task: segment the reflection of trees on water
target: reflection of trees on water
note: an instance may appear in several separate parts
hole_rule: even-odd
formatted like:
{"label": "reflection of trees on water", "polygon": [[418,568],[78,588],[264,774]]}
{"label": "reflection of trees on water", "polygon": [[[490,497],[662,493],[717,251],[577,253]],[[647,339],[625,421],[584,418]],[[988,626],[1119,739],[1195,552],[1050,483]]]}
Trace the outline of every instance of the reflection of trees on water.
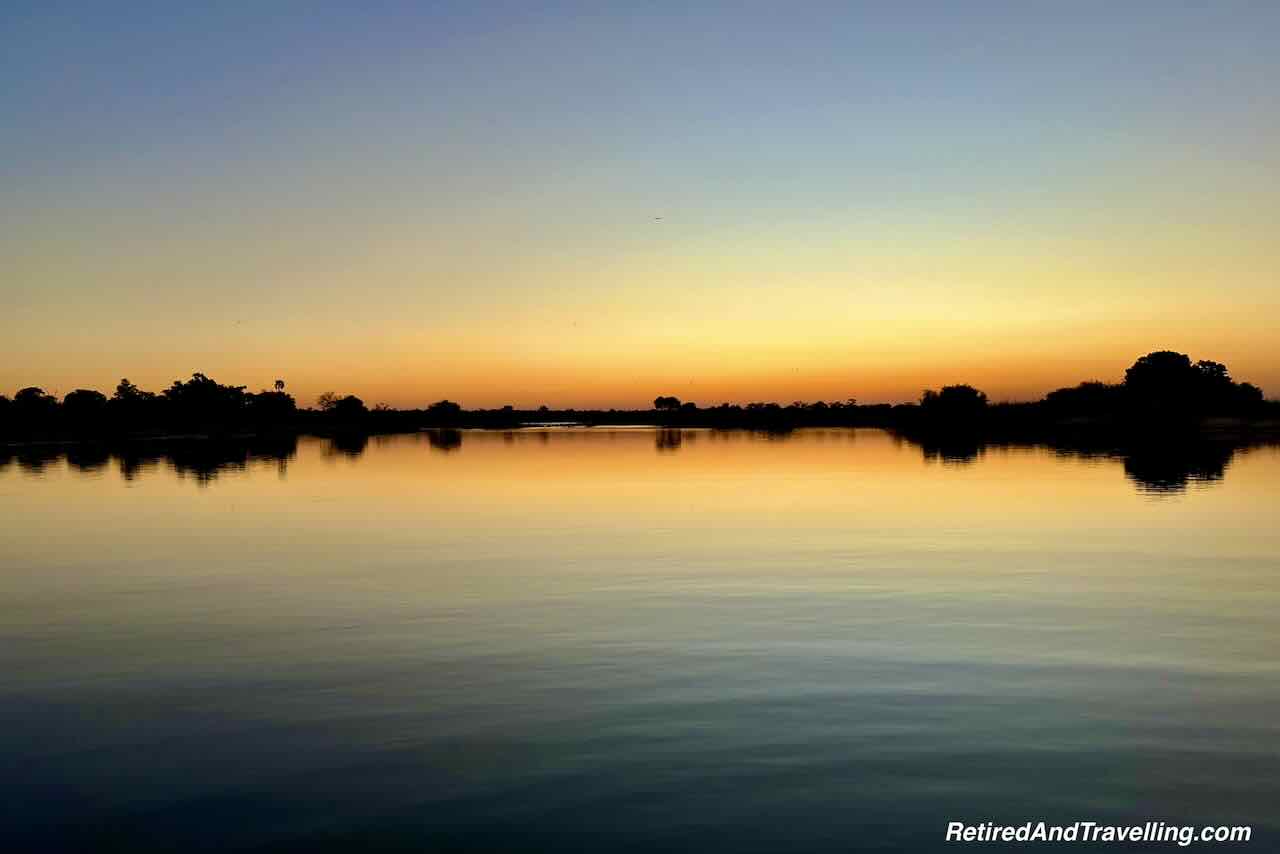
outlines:
{"label": "reflection of trees on water", "polygon": [[[1258,445],[1254,442],[1236,442],[1185,437],[1181,440],[1099,444],[1077,443],[1040,444],[1028,443],[1020,446],[1045,448],[1059,457],[1112,460],[1121,463],[1125,475],[1140,492],[1154,494],[1178,494],[1195,485],[1209,485],[1222,481],[1236,453]],[[988,446],[1004,447],[1019,446],[1011,443],[962,442],[910,439],[911,444],[918,446],[925,459],[953,465],[967,465],[980,458]]]}
{"label": "reflection of trees on water", "polygon": [[199,482],[204,483],[212,480],[225,471],[245,471],[251,461],[275,461],[283,465],[296,454],[296,438],[291,436],[286,438],[261,438],[241,441],[185,442],[175,444],[164,452],[165,459],[178,475],[191,475]]}
{"label": "reflection of trees on water", "polygon": [[110,452],[105,446],[89,444],[80,446],[74,446],[67,449],[66,454],[67,462],[73,468],[84,473],[92,473],[100,471],[106,468],[110,461]]}
{"label": "reflection of trees on water", "polygon": [[359,458],[365,451],[369,441],[369,434],[362,432],[339,432],[330,437],[323,453],[329,457],[340,457]]}
{"label": "reflection of trees on water", "polygon": [[1154,494],[1183,492],[1193,485],[1207,485],[1222,481],[1238,448],[1225,444],[1207,443],[1190,447],[1172,448],[1156,446],[1131,453],[1124,458],[1124,473],[1141,491]]}
{"label": "reflection of trees on water", "polygon": [[[895,433],[892,438],[898,445],[904,441],[918,448],[926,461],[947,466],[967,466],[982,458],[989,447],[1015,447],[1040,448],[1065,458],[1113,460],[1121,465],[1125,475],[1139,491],[1152,494],[1177,494],[1197,485],[1209,485],[1222,481],[1235,453],[1264,443],[1249,441],[1212,440],[1194,435],[1185,435],[1157,440],[1118,442],[1070,442],[1040,443],[990,442],[970,434],[950,435],[905,436]],[[655,431],[655,450],[660,453],[677,452],[689,438],[684,430],[667,428]],[[713,432],[710,437],[734,434],[784,442],[796,434],[784,431],[764,433],[743,431]]]}
{"label": "reflection of trees on water", "polygon": [[[1039,448],[1062,457],[1113,461],[1138,491],[1151,494],[1176,494],[1223,481],[1236,453],[1268,443],[1253,441],[1210,440],[1193,436],[1124,443],[1059,442],[1055,443],[989,443],[967,437],[923,438],[893,434],[894,443],[916,446],[925,460],[949,466],[967,466],[981,458],[989,447]],[[204,439],[125,442],[121,444],[87,443],[64,446],[48,444],[0,446],[0,472],[15,465],[26,474],[39,475],[64,461],[69,469],[82,474],[101,474],[113,464],[126,481],[164,464],[175,473],[204,485],[225,472],[244,471],[254,462],[274,461],[282,477],[297,452],[297,437],[290,436],[231,439]],[[370,437],[363,433],[342,433],[326,439],[321,451],[326,457],[358,459],[366,452]],[[654,446],[657,453],[674,453],[689,445],[699,434],[677,428],[654,431]],[[785,432],[713,431],[704,435],[708,441],[790,441],[794,434]],[[463,432],[453,429],[437,429],[419,434],[432,450],[451,454],[462,448]],[[526,434],[542,443],[551,440],[547,431]],[[521,436],[509,431],[502,435],[503,443],[515,443]]]}
{"label": "reflection of trees on water", "polygon": [[140,474],[165,464],[180,477],[190,476],[200,484],[206,484],[225,472],[246,470],[251,462],[274,461],[283,476],[289,461],[296,457],[297,439],[293,436],[241,439],[172,440],[126,443],[114,446],[98,443],[87,443],[68,446],[46,445],[25,446],[12,451],[0,452],[0,469],[13,457],[24,471],[37,475],[64,460],[72,470],[84,474],[99,473],[107,469],[113,460],[122,478],[130,482]]}
{"label": "reflection of trees on water", "polygon": [[940,462],[944,465],[957,466],[968,465],[985,454],[985,445],[978,440],[960,438],[951,440],[933,441],[920,441],[919,446],[926,462]]}
{"label": "reflection of trees on water", "polygon": [[683,440],[683,431],[676,429],[658,429],[655,434],[655,449],[660,453],[674,452],[682,446]]}
{"label": "reflection of trees on water", "polygon": [[58,455],[50,452],[48,448],[36,447],[26,447],[18,449],[14,456],[19,467],[27,473],[36,474],[43,472],[46,467],[56,460]]}
{"label": "reflection of trees on water", "polygon": [[118,468],[122,477],[127,481],[132,481],[145,472],[155,468],[159,465],[162,455],[153,449],[149,450],[145,448],[130,447],[118,450],[114,454]]}
{"label": "reflection of trees on water", "polygon": [[426,431],[425,435],[429,444],[432,449],[450,453],[461,448],[463,440],[462,431],[455,429],[437,429]]}

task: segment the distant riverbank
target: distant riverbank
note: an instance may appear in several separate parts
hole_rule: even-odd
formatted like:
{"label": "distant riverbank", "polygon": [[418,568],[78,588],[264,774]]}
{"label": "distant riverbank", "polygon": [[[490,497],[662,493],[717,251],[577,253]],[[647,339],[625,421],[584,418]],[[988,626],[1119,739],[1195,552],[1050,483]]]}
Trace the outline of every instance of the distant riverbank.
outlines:
{"label": "distant riverbank", "polygon": [[991,402],[983,391],[962,383],[924,391],[917,403],[865,405],[852,398],[841,401],[701,405],[660,394],[649,408],[618,409],[534,408],[469,408],[445,399],[419,409],[395,409],[380,403],[370,408],[357,395],[327,392],[318,396],[315,408],[300,408],[282,380],[275,381],[273,389],[252,393],[243,386],[224,385],[199,372],[155,394],[122,378],[111,398],[96,390],[76,389],[59,400],[35,385],[21,389],[10,399],[0,394],[0,442],[159,441],[311,434],[318,435],[401,433],[430,429],[519,429],[534,425],[616,426],[646,424],[667,428],[739,429],[782,432],[811,427],[877,427],[932,441],[1162,441],[1167,438],[1210,434],[1248,437],[1280,434],[1280,402],[1265,400],[1259,387],[1233,380],[1224,364],[1159,350],[1137,359],[1117,385],[1092,380],[1056,390],[1035,402]]}

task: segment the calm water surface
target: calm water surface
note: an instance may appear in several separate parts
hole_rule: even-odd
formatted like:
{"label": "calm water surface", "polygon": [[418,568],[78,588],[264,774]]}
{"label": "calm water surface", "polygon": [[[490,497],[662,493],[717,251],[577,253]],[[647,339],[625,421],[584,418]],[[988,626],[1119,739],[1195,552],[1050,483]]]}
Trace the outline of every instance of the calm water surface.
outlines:
{"label": "calm water surface", "polygon": [[1276,510],[1280,455],[1273,447],[1236,452],[1220,477],[1145,482],[1120,460],[1067,458],[1042,449],[991,451],[965,463],[949,462],[876,431],[802,432],[782,440],[744,434],[634,430],[555,430],[297,442],[297,447],[231,466],[180,459],[0,459],[0,819],[10,850],[109,849],[825,851],[942,849],[946,821],[1100,820],[1254,825],[1253,851],[1280,850],[1280,531]]}

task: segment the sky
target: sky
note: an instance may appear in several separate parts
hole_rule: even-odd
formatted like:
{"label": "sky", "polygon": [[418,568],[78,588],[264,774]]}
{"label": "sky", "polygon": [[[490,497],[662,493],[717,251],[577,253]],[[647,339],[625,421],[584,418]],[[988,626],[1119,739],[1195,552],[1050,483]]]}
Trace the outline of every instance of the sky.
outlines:
{"label": "sky", "polygon": [[401,407],[449,398],[470,406],[639,406],[664,393],[705,404],[759,400],[910,401],[924,388],[968,381],[998,400],[1031,398],[1083,379],[1117,380],[1139,354],[1168,348],[1227,363],[1234,377],[1280,395],[1280,2],[1075,2],[373,3],[0,3],[0,394],[31,384],[62,394],[80,386],[110,391],[122,376],[153,390],[196,371],[255,390],[281,378],[304,406],[327,389]]}

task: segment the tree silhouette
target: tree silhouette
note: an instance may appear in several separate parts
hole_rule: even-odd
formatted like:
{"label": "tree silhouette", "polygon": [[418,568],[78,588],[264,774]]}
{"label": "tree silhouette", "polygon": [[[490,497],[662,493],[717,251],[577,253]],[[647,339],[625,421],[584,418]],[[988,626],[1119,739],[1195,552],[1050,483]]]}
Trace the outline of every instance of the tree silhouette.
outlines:
{"label": "tree silhouette", "polygon": [[143,391],[126,378],[122,378],[117,386],[113,398],[119,400],[134,400],[149,397],[154,397],[154,393]]}
{"label": "tree silhouette", "polygon": [[1187,355],[1171,351],[1155,351],[1139,358],[1125,373],[1124,387],[1130,400],[1139,407],[1147,410],[1166,411],[1190,408],[1192,390],[1200,377]]}
{"label": "tree silhouette", "polygon": [[969,385],[960,384],[943,387],[940,391],[928,390],[924,391],[920,400],[921,411],[931,417],[939,417],[955,419],[968,419],[980,415],[988,406],[988,399],[985,393]]}
{"label": "tree silhouette", "polygon": [[335,401],[328,411],[335,416],[341,418],[356,418],[365,415],[367,411],[365,404],[361,399],[353,395],[347,395]]}
{"label": "tree silhouette", "polygon": [[1223,364],[1218,362],[1207,360],[1200,360],[1195,363],[1194,367],[1204,381],[1216,384],[1230,383],[1231,381],[1227,367]]}
{"label": "tree silhouette", "polygon": [[431,424],[439,426],[456,426],[461,420],[463,413],[462,407],[458,403],[447,400],[440,400],[428,406],[424,413]]}
{"label": "tree silhouette", "polygon": [[1129,403],[1137,412],[1149,415],[1160,414],[1200,415],[1240,413],[1255,408],[1262,402],[1261,390],[1247,383],[1234,383],[1225,364],[1205,359],[1192,363],[1189,356],[1172,351],[1156,351],[1141,357],[1126,371],[1124,387]]}
{"label": "tree silhouette", "polygon": [[457,403],[446,399],[438,401],[430,405],[426,408],[426,412],[441,415],[458,415],[462,413],[462,407]]}
{"label": "tree silhouette", "polygon": [[188,381],[176,381],[161,395],[168,405],[172,415],[181,422],[191,424],[234,421],[248,410],[249,401],[244,386],[230,386],[222,385],[200,372],[194,372]]}
{"label": "tree silhouette", "polygon": [[56,416],[58,408],[58,401],[53,396],[48,394],[41,388],[32,386],[17,391],[13,399],[12,409],[16,419],[35,426],[43,426],[47,424]]}
{"label": "tree silhouette", "polygon": [[280,390],[272,391],[263,390],[255,395],[251,395],[249,400],[250,410],[255,420],[259,422],[276,422],[288,419],[296,413],[296,403],[293,397]]}
{"label": "tree silhouette", "polygon": [[147,425],[153,425],[155,421],[161,420],[160,403],[155,393],[142,390],[126,378],[122,378],[108,404],[113,421],[122,427],[131,428]]}
{"label": "tree silhouette", "polygon": [[45,392],[41,387],[24,387],[15,393],[14,400],[15,404],[21,406],[46,406],[52,404],[56,405],[56,399]]}
{"label": "tree silhouette", "polygon": [[63,415],[71,428],[80,431],[97,426],[106,414],[108,401],[104,394],[95,390],[77,389],[67,394],[63,400]]}

